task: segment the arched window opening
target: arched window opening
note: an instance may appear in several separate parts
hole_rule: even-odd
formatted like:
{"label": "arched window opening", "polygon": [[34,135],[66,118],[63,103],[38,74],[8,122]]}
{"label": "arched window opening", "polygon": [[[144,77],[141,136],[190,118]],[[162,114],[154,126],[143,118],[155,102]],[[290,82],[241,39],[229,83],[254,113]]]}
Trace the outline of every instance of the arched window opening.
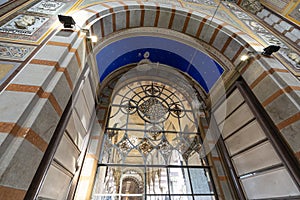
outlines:
{"label": "arched window opening", "polygon": [[205,156],[200,154],[203,153],[201,133],[199,126],[199,113],[202,109],[196,110],[194,104],[200,105],[199,98],[195,99],[183,93],[184,89],[178,88],[176,84],[172,84],[154,79],[149,79],[144,76],[143,80],[137,80],[129,81],[116,88],[112,96],[106,127],[104,133],[102,149],[100,156],[97,173],[94,186],[93,199],[101,200],[112,199],[138,199],[153,199],[157,200],[174,199],[193,200],[197,199],[206,200],[217,199],[215,188],[211,175],[211,169]]}

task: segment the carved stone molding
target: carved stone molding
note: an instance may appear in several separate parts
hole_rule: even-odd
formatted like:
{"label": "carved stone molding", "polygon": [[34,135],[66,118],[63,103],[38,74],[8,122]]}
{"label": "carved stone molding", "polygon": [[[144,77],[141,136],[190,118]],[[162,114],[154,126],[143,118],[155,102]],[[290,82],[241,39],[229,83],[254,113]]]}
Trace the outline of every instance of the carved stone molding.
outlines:
{"label": "carved stone molding", "polygon": [[259,1],[260,0],[243,0],[242,5],[241,3],[241,7],[242,7],[248,11],[254,14],[262,9],[263,7]]}

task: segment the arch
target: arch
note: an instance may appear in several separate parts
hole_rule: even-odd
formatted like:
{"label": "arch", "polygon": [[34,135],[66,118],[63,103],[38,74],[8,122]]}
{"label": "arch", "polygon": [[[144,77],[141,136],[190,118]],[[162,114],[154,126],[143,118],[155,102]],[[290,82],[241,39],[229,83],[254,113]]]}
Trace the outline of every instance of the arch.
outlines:
{"label": "arch", "polygon": [[[283,65],[280,61],[273,57],[269,57],[258,55],[264,47],[246,33],[241,31],[227,23],[211,17],[199,12],[182,8],[157,3],[143,2],[145,3],[125,1],[123,2],[112,2],[102,3],[84,8],[73,15],[77,22],[99,37],[100,41],[107,36],[122,30],[137,27],[154,27],[163,28],[180,32],[202,41],[206,44],[206,50],[213,53],[219,53],[225,56],[235,68],[230,71],[241,75],[250,87],[257,98],[281,132],[295,154],[300,159],[299,154],[300,150],[298,145],[293,142],[292,135],[300,135],[294,131],[298,126],[297,121],[299,120],[300,96],[296,94],[300,86],[299,82]],[[250,52],[254,52],[254,56],[245,62],[240,61],[241,56]],[[282,101],[279,99],[284,99],[286,106],[291,107],[289,111],[274,106]],[[285,113],[283,118],[278,118],[278,113]],[[225,59],[224,64],[229,64]],[[271,84],[264,84],[269,81]]]}
{"label": "arch", "polygon": [[[138,149],[146,157],[147,161],[140,163],[139,159],[142,155],[136,154],[132,156],[134,160],[125,164],[138,165],[142,164],[144,169],[146,167],[145,178],[147,191],[154,192],[159,189],[158,194],[163,195],[167,186],[161,183],[167,180],[167,176],[165,173],[169,173],[165,167],[170,167],[170,174],[182,173],[182,178],[188,175],[181,171],[177,168],[182,165],[186,165],[182,154],[187,152],[196,150],[192,145],[188,147],[195,139],[198,132],[197,128],[192,128],[196,123],[196,115],[191,114],[198,111],[192,108],[192,99],[188,99],[189,95],[180,93],[184,91],[177,90],[176,86],[177,82],[172,82],[172,80],[162,76],[162,82],[158,82],[155,78],[160,78],[147,73],[141,73],[140,76],[133,76],[127,75],[124,81],[123,76],[110,88],[114,90],[110,93],[111,97],[105,92],[106,96],[111,99],[110,110],[110,114],[108,114],[108,121],[105,130],[116,129],[127,132],[126,140],[131,141],[131,144],[119,146],[121,148],[125,147],[127,152],[128,147]],[[166,118],[161,115],[154,115],[147,113],[150,117],[145,120],[144,115],[138,115],[137,112],[148,112],[143,109],[148,105],[143,106],[147,101],[144,97],[154,99],[155,105],[148,101],[150,106],[170,107],[169,114],[163,113]],[[132,102],[132,105],[137,105],[141,102],[141,106],[128,107],[127,112],[115,112],[125,107],[123,105],[129,105],[128,102]],[[119,77],[118,72],[114,72],[110,77],[113,82],[115,77]],[[117,140],[113,136],[104,138],[111,140],[114,144]],[[165,67],[169,70],[168,74],[175,73],[179,71]],[[128,71],[135,75],[134,69],[140,70],[139,65],[135,68]],[[175,110],[171,109],[171,105],[180,105]],[[121,166],[116,161],[116,163],[109,162],[108,164]],[[191,184],[187,184],[184,188],[185,191]],[[164,172],[162,180],[160,179],[162,170]],[[121,104],[125,98],[127,104]],[[106,152],[105,146],[100,152]],[[102,195],[93,192],[93,196]],[[172,193],[181,193],[177,190]],[[102,179],[94,179],[97,182]],[[186,88],[188,88],[188,82],[184,82],[187,84]],[[184,80],[184,75],[180,77]],[[119,117],[115,113],[120,113]],[[117,118],[111,118],[112,115]],[[195,165],[192,167],[201,167]],[[125,138],[122,134],[120,137]],[[133,116],[134,120],[130,120]],[[110,86],[110,83],[105,84]],[[160,118],[158,121],[156,117]],[[107,131],[103,133],[106,135]],[[118,137],[116,132],[115,136]]]}
{"label": "arch", "polygon": [[[99,70],[101,80],[110,72],[118,67],[116,63],[112,63],[112,59],[119,59],[120,53],[111,55],[103,52],[107,46],[112,45],[112,49],[122,49],[119,43],[122,42],[126,48],[123,50],[123,54],[138,50],[142,53],[145,46],[149,48],[149,43],[140,45],[142,40],[147,40],[143,33],[138,34],[139,29],[134,33],[135,37],[129,35],[121,40],[115,41],[107,44],[106,40],[107,36],[118,34],[119,31],[139,27],[150,27],[170,30],[190,36],[192,38],[202,42],[206,47],[199,51],[196,50],[194,57],[185,56],[187,53],[191,54],[189,50],[181,44],[183,51],[179,51],[162,48],[160,44],[169,43],[164,46],[174,46],[175,41],[170,45],[170,42],[157,37],[147,38],[150,40],[160,40],[158,45],[150,45],[155,50],[160,50],[159,54],[163,54],[162,50],[166,50],[170,53],[174,53],[173,57],[177,56],[185,58],[192,65],[191,69],[187,69],[178,67],[181,71],[190,70],[186,73],[195,75],[194,76],[207,93],[216,80],[202,80],[215,74],[209,73],[205,76],[199,66],[193,67],[199,64],[200,57],[204,55],[201,51],[212,52],[212,54],[218,53],[225,56],[221,59],[216,55],[212,61],[216,60],[226,64],[222,66],[227,66],[229,62],[236,66],[240,63],[239,58],[248,52],[262,51],[263,46],[245,33],[219,19],[213,18],[198,12],[177,7],[171,7],[161,4],[145,3],[145,4],[133,2],[112,3],[108,2],[94,5],[85,8],[73,14],[74,18],[78,20],[79,24],[99,38],[99,42],[93,45],[97,57],[108,57]],[[222,74],[222,68],[218,66],[215,70]],[[134,47],[128,48],[131,41]],[[108,67],[106,62],[111,62],[108,64],[115,65]],[[137,58],[130,60],[136,62]],[[191,43],[188,47],[193,48]],[[101,47],[101,52],[97,52]],[[168,36],[173,34],[171,31]],[[125,40],[129,40],[126,44]],[[156,48],[160,45],[160,49]]]}
{"label": "arch", "polygon": [[[94,5],[75,12],[74,17],[77,23],[102,38],[117,31],[140,26],[158,27],[177,31],[203,41],[206,48],[209,52],[223,54],[230,62],[223,60],[225,64],[231,64],[235,67],[232,72],[242,76],[277,127],[297,158],[300,159],[300,149],[298,141],[299,135],[299,116],[300,101],[299,90],[300,86],[299,82],[279,61],[272,57],[263,57],[258,55],[245,62],[240,62],[239,58],[244,54],[251,51],[258,52],[263,48],[247,34],[216,18],[210,21],[211,17],[195,11],[160,4],[148,3],[129,2],[111,2],[103,4]],[[85,72],[85,65],[89,62],[89,68],[93,73],[93,80],[96,84],[99,79],[97,70],[93,66],[93,62],[86,53],[91,53],[87,50],[86,37],[77,31],[59,30],[37,53],[16,77],[9,84],[1,94],[1,102],[7,113],[16,113],[13,118],[9,115],[1,117],[1,132],[6,133],[2,145],[8,147],[19,139],[22,144],[26,142],[32,145],[26,149],[21,145],[13,151],[26,152],[36,158],[34,161],[29,159],[21,163],[18,157],[13,157],[15,153],[8,153],[4,155],[9,162],[3,171],[6,177],[19,176],[21,180],[25,176],[22,171],[27,170],[32,172],[36,171],[54,132],[53,128],[42,131],[38,128],[43,120],[48,122],[44,126],[56,127],[63,112],[67,106],[68,101],[75,89],[76,84],[83,80],[79,75]],[[27,174],[20,188],[23,197],[35,173]],[[39,80],[25,78],[30,76],[30,70],[38,70],[40,74]],[[19,110],[15,110],[8,101],[3,98],[16,99]],[[23,170],[9,170],[12,163],[23,167]],[[29,133],[31,137],[21,138],[24,132]],[[8,189],[16,187],[7,182]],[[133,18],[136,13],[141,18]],[[51,122],[47,120],[50,116]],[[8,148],[7,152],[12,151]]]}
{"label": "arch", "polygon": [[[120,30],[138,27],[153,27],[169,29],[186,34],[203,41],[219,50],[234,63],[238,60],[244,50],[249,51],[262,50],[262,45],[256,41],[247,34],[241,31],[225,22],[199,12],[173,6],[173,7],[162,4],[147,3],[127,2],[126,1],[121,3],[115,2],[100,3],[83,9],[73,14],[74,18],[82,26],[90,30],[92,34],[97,36],[100,40],[106,36]],[[231,43],[227,46],[225,46],[226,43]]]}
{"label": "arch", "polygon": [[123,187],[121,188],[122,190],[122,193],[125,193],[126,195],[126,191],[124,191],[123,190],[127,189],[124,187],[127,187],[123,184],[126,183],[128,181],[133,182],[135,185],[134,184],[135,188],[133,188],[133,191],[127,191],[131,193],[128,194],[143,194],[143,185],[141,184],[144,184],[135,177],[131,176],[127,175],[129,176],[125,176],[123,180],[122,179]]}
{"label": "arch", "polygon": [[[217,53],[224,55],[226,59],[222,61],[233,66],[229,71],[242,76],[251,88],[270,116],[274,120],[279,130],[288,132],[288,135],[296,133],[290,130],[286,131],[286,127],[293,127],[295,122],[289,119],[299,118],[298,113],[299,104],[294,102],[295,98],[299,100],[299,96],[291,96],[289,93],[295,89],[291,89],[286,90],[288,83],[278,73],[288,77],[292,80],[296,80],[285,68],[279,61],[272,57],[264,57],[256,54],[250,59],[245,62],[240,61],[241,56],[250,52],[261,52],[264,47],[247,34],[220,20],[214,19],[201,13],[176,7],[170,7],[162,4],[127,2],[115,3],[109,3],[94,5],[84,9],[74,14],[74,18],[77,20],[100,39],[98,43],[93,46],[97,49],[99,44],[106,45],[105,40],[107,36],[120,33],[124,30],[132,28],[146,26],[166,29],[175,31],[190,36],[198,41],[202,41],[208,52]],[[283,94],[289,105],[293,106],[293,113],[288,113],[282,109],[281,112],[286,112],[287,118],[278,123],[276,115],[273,109],[278,109],[273,107],[268,109],[268,105],[274,101],[276,105],[277,98]],[[269,85],[263,84],[264,79],[270,80],[274,89],[270,92]],[[292,148],[295,154],[300,150],[295,144]],[[293,141],[286,137],[287,142],[292,145]],[[133,18],[134,14],[141,17]],[[267,96],[263,91],[267,91]],[[82,16],[86,16],[85,20]]]}

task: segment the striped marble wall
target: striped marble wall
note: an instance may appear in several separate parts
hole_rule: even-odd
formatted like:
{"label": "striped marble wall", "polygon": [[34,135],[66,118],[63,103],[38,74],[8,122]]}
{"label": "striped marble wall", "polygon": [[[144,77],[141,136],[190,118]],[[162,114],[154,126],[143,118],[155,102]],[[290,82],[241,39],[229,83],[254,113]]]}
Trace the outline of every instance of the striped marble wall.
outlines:
{"label": "striped marble wall", "polygon": [[1,147],[1,174],[0,199],[23,199],[28,188],[45,152],[55,130],[61,116],[67,104],[86,61],[86,55],[82,52],[86,52],[85,39],[77,32],[59,31],[34,57],[5,89],[0,96],[0,117]]}
{"label": "striped marble wall", "polygon": [[[269,199],[277,197],[298,196],[300,192],[279,155],[276,151],[271,141],[267,136],[266,130],[262,128],[261,123],[264,123],[250,107],[244,95],[238,88],[235,88],[233,92],[229,94],[227,99],[223,101],[220,105],[214,108],[214,115],[217,123],[221,131],[221,135],[236,173],[237,178],[241,185],[247,199]],[[226,116],[223,116],[223,107],[227,107],[226,112]]]}
{"label": "striped marble wall", "polygon": [[[23,199],[61,116],[87,59],[85,37],[78,32],[58,31],[36,54],[33,58],[11,82],[0,95],[0,122],[1,150],[2,154],[1,159],[0,199]],[[124,29],[143,26],[169,29],[184,33],[198,39],[202,40],[225,56],[233,63],[268,113],[295,154],[300,160],[300,133],[296,130],[300,130],[300,101],[299,97],[300,83],[279,61],[272,57],[265,57],[258,55],[245,62],[240,61],[241,56],[248,52],[260,52],[264,47],[246,34],[224,22],[198,12],[168,5],[146,2],[126,1],[124,2],[115,2],[103,3],[85,8],[73,14],[75,21],[84,28],[90,29],[92,33],[98,36],[100,40],[95,46],[101,45],[101,39],[117,31]],[[98,80],[95,72],[93,80]]]}

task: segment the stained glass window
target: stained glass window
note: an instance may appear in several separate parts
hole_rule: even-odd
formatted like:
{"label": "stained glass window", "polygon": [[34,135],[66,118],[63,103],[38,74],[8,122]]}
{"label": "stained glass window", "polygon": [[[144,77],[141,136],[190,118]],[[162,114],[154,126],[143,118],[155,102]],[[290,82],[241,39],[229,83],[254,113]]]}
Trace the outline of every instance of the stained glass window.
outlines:
{"label": "stained glass window", "polygon": [[157,81],[134,81],[116,91],[113,95],[106,129],[104,135],[102,152],[101,153],[93,195],[93,199],[101,200],[110,199],[135,200],[150,199],[161,200],[172,199],[176,200],[203,199],[215,199],[212,179],[210,177],[210,168],[207,164],[206,158],[200,156],[201,144],[201,139],[199,130],[197,117],[193,108],[192,104],[185,95],[170,85]]}

